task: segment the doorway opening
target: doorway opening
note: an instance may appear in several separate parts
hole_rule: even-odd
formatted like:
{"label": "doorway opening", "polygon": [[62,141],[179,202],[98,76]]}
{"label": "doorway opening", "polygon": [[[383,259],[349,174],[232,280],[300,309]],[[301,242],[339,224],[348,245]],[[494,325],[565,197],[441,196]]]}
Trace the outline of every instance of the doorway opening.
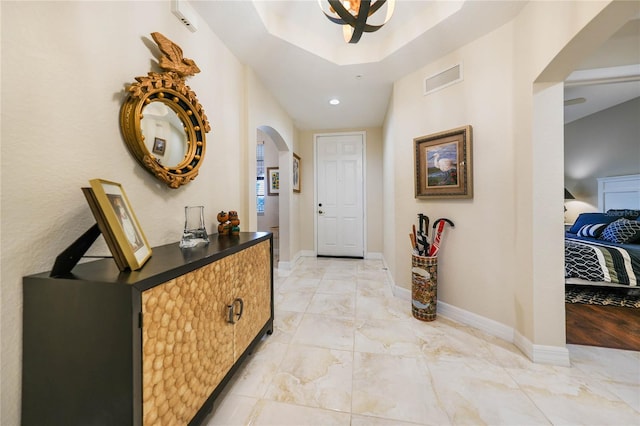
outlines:
{"label": "doorway opening", "polygon": [[[571,176],[575,170],[575,161],[571,168],[567,168],[569,158],[565,138],[566,123],[562,119],[563,115],[570,116],[571,108],[581,107],[589,96],[579,95],[568,90],[563,80],[572,72],[580,68],[593,67],[597,56],[599,61],[604,59],[611,60],[610,54],[615,50],[607,47],[603,56],[598,54],[596,47],[605,42],[617,29],[622,28],[637,11],[637,6],[615,2],[609,5],[586,26],[560,51],[539,77],[539,82],[545,82],[547,87],[558,84],[560,88],[560,96],[552,99],[553,103],[544,107],[548,110],[555,110],[559,112],[559,116],[541,124],[547,129],[553,127],[551,135],[561,143],[560,152],[554,151],[563,159],[560,165],[563,171],[562,179],[554,179],[555,184],[553,189],[548,188],[558,194],[562,193],[563,187],[569,190],[574,195],[581,194],[581,185],[588,184],[588,180],[596,176],[582,173],[595,164],[602,163],[602,157],[595,159],[584,159],[585,148],[584,140],[580,140],[580,175]],[[559,301],[554,297],[562,297],[563,322],[561,327],[564,331],[565,339],[568,335],[567,324],[570,319],[567,315],[565,300],[565,279],[560,275],[564,261],[564,255],[555,280],[559,285],[553,289],[554,300]],[[563,222],[573,222],[577,212],[571,210],[579,205],[581,201],[572,201],[567,204],[567,215],[563,217]],[[554,244],[564,245],[564,239],[554,237]],[[563,289],[556,295],[557,289]],[[636,11],[630,11],[634,6]],[[564,113],[562,102],[564,101]]]}
{"label": "doorway opening", "polygon": [[278,239],[279,233],[279,195],[278,191],[272,190],[271,185],[276,184],[270,177],[279,169],[279,156],[277,146],[267,134],[258,129],[257,134],[256,165],[256,200],[257,222],[257,231],[262,232],[271,232],[274,234],[273,239],[273,254],[275,263],[279,262],[279,243]]}
{"label": "doorway opening", "polygon": [[290,234],[288,217],[290,199],[288,182],[286,178],[290,170],[287,160],[290,149],[278,131],[269,126],[258,126],[256,133],[256,180],[255,184],[256,228],[257,232],[273,232],[274,266],[279,267],[284,262],[289,262],[290,256],[290,246],[287,239]]}

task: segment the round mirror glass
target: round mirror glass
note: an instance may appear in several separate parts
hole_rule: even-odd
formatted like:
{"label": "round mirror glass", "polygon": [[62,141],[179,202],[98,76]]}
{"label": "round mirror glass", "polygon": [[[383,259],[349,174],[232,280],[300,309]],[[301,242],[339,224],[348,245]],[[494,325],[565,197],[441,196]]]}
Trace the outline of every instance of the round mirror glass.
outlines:
{"label": "round mirror glass", "polygon": [[140,128],[144,139],[144,143],[149,153],[153,155],[162,166],[171,167],[175,167],[183,161],[187,153],[188,146],[187,141],[187,135],[184,124],[175,111],[165,103],[161,101],[153,101],[144,107],[143,111],[143,117],[140,121]]}

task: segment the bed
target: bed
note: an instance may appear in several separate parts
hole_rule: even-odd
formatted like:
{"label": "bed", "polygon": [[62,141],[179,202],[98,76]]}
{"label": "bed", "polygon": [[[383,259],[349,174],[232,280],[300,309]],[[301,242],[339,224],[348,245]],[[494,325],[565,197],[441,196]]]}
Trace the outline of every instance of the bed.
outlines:
{"label": "bed", "polygon": [[635,293],[640,291],[640,174],[598,179],[599,189],[598,193],[599,205],[602,212],[586,213],[580,214],[575,222],[565,233],[565,276],[566,284],[573,284],[625,288]]}
{"label": "bed", "polygon": [[[640,288],[640,243],[630,244],[622,244],[591,237],[581,236],[566,231],[565,240],[565,276],[567,284],[599,285],[603,286],[634,287]],[[640,222],[636,221],[638,229],[640,233]]]}

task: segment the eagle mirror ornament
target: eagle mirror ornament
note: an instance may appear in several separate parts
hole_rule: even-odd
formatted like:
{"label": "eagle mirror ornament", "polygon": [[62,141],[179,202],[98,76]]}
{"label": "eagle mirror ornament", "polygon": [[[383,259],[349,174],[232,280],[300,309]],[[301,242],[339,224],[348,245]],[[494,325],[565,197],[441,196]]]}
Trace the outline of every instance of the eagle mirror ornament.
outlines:
{"label": "eagle mirror ornament", "polygon": [[127,87],[128,96],[121,109],[120,115],[121,129],[127,146],[139,163],[160,180],[173,189],[188,183],[196,177],[205,153],[205,135],[211,129],[204,111],[195,94],[185,83],[186,78],[201,71],[192,59],[184,58],[181,48],[158,32],[150,34],[162,53],[159,63],[162,73],[150,72],[144,77],[135,77],[136,82]]}

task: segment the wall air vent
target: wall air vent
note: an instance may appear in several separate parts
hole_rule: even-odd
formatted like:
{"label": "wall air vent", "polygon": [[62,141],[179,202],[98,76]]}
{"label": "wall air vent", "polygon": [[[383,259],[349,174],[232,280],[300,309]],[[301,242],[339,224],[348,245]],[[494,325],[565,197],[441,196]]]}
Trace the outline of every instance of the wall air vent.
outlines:
{"label": "wall air vent", "polygon": [[172,0],[171,5],[172,11],[175,16],[192,32],[196,32],[198,28],[198,15],[197,13],[186,0]]}
{"label": "wall air vent", "polygon": [[427,95],[436,91],[460,82],[463,80],[462,63],[460,63],[426,78],[424,81],[424,95]]}

